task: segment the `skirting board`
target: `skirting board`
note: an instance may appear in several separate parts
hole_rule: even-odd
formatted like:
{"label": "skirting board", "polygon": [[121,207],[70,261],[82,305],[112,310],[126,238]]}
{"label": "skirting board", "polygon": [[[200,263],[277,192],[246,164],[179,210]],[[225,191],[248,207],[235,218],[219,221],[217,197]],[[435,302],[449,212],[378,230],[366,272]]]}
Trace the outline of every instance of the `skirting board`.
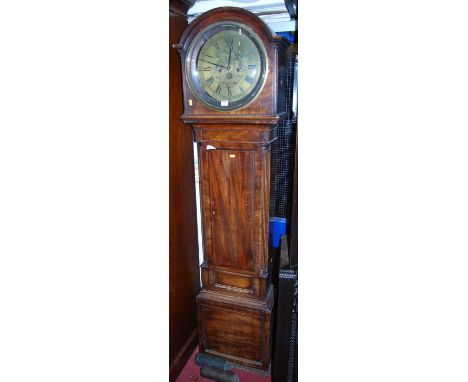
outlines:
{"label": "skirting board", "polygon": [[189,337],[184,345],[173,361],[170,365],[169,372],[169,381],[174,382],[181,371],[190,357],[198,343],[197,332],[196,327]]}

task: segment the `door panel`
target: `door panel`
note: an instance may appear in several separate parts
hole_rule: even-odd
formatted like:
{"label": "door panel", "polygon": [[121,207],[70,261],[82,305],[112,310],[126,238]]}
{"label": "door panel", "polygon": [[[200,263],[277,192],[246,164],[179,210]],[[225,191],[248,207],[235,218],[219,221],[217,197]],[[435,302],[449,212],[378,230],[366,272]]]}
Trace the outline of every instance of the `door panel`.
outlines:
{"label": "door panel", "polygon": [[255,151],[220,149],[208,150],[210,199],[211,215],[211,231],[212,261],[214,265],[229,267],[246,270],[252,270],[254,252],[253,239],[255,176]]}

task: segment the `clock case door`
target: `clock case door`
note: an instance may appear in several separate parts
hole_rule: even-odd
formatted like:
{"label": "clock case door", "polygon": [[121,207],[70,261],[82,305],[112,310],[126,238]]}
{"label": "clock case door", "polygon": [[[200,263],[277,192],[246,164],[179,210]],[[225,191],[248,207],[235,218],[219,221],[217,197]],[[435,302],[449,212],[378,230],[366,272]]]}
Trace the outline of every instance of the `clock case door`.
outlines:
{"label": "clock case door", "polygon": [[265,49],[268,61],[265,84],[255,99],[240,109],[227,111],[211,109],[198,101],[187,82],[187,78],[183,75],[184,111],[181,119],[193,128],[194,138],[198,145],[200,165],[203,243],[204,260],[201,268],[202,288],[197,297],[197,312],[199,347],[201,352],[223,357],[235,363],[264,370],[269,369],[271,349],[271,328],[274,293],[271,281],[271,266],[268,235],[270,172],[270,145],[276,138],[276,125],[285,116],[284,101],[285,80],[284,75],[285,54],[288,42],[275,34],[255,15],[240,8],[224,7],[211,10],[196,18],[182,35],[178,44],[174,45],[181,57],[182,73],[186,73],[187,50],[194,38],[203,30],[213,24],[221,21],[244,24],[258,36]]}

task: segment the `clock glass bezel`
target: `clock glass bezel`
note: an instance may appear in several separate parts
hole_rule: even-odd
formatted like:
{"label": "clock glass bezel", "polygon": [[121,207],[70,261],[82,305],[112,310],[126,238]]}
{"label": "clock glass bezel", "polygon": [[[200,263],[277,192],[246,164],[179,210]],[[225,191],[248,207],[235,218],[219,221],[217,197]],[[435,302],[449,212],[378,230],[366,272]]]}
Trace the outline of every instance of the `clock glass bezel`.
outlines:
{"label": "clock glass bezel", "polygon": [[[266,51],[262,42],[254,31],[244,24],[228,21],[226,22],[218,22],[201,31],[193,40],[188,49],[186,57],[186,75],[187,81],[192,92],[199,101],[206,106],[217,111],[236,110],[244,107],[251,103],[259,94],[263,88],[267,77],[268,69],[268,57]],[[214,98],[206,92],[202,85],[197,67],[198,56],[205,44],[212,37],[218,33],[227,30],[237,31],[241,29],[242,33],[249,38],[257,50],[260,58],[260,74],[255,85],[245,96],[235,101],[225,101]]]}

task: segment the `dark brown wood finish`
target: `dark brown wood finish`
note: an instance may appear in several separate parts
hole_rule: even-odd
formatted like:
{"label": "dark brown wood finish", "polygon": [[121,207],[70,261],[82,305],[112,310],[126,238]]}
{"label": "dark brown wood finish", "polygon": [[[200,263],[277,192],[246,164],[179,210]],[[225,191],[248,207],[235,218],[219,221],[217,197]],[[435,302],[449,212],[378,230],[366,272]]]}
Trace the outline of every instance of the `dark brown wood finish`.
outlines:
{"label": "dark brown wood finish", "polygon": [[[240,8],[225,7],[206,12],[191,23],[182,36],[178,44],[174,45],[181,57],[184,95],[184,111],[182,120],[193,127],[194,139],[198,144],[200,166],[201,202],[204,248],[204,262],[201,267],[203,288],[197,297],[197,309],[199,344],[201,352],[222,357],[246,366],[266,370],[270,365],[271,342],[271,317],[274,291],[271,282],[270,261],[268,243],[270,173],[270,145],[276,138],[276,126],[285,113],[281,93],[284,89],[282,65],[287,44],[283,39],[273,34],[258,17]],[[200,103],[192,92],[185,77],[186,53],[191,41],[207,27],[219,21],[231,21],[243,24],[255,32],[263,43],[268,57],[267,75],[264,86],[256,98],[249,104],[238,110],[228,111],[213,110]]]}
{"label": "dark brown wood finish", "polygon": [[[185,25],[186,27],[187,25],[187,14],[188,10],[192,7],[196,0],[169,0],[169,9],[170,13],[178,15],[183,17]],[[176,39],[180,38],[181,34],[182,33],[178,33],[178,38]],[[172,41],[171,39],[170,37],[170,41]],[[173,44],[173,42],[170,43]]]}
{"label": "dark brown wood finish", "polygon": [[[257,16],[241,8],[224,7],[214,9],[199,16],[182,35],[179,44],[173,45],[180,53],[182,60],[182,72],[185,73],[185,56],[190,43],[198,33],[214,23],[227,20],[247,25],[258,35],[266,49],[268,60],[267,80],[262,90],[255,100],[245,107],[228,112],[214,110],[200,103],[192,92],[188,83],[184,81],[184,112],[183,120],[189,124],[193,117],[204,121],[212,120],[216,123],[230,123],[230,120],[237,118],[237,121],[247,121],[252,118],[259,123],[268,123],[269,118],[275,118],[285,111],[284,99],[285,83],[280,71],[284,71],[284,50],[288,44],[287,40],[274,34]],[[262,115],[267,119],[262,122]]]}
{"label": "dark brown wood finish", "polygon": [[[268,262],[268,218],[270,159],[269,143],[276,137],[270,126],[262,129],[253,129],[248,125],[233,125],[220,130],[208,127],[196,127],[196,139],[200,144],[201,181],[204,235],[204,253],[207,266],[202,268],[202,274],[209,272],[203,287],[212,289],[223,288],[225,293],[250,298],[264,299],[267,292]],[[218,273],[224,270],[232,274],[245,273],[250,281],[249,287],[243,290],[237,285],[221,284],[218,277],[227,279]],[[217,172],[213,172],[213,167],[224,169]],[[205,141],[199,140],[207,137],[212,139]],[[240,275],[235,280],[243,279]]]}
{"label": "dark brown wood finish", "polygon": [[217,251],[220,255],[212,258],[212,264],[245,270],[253,270],[253,236],[254,212],[255,162],[255,150],[239,150],[220,147],[215,150],[207,150],[206,146],[202,146],[206,151],[207,174],[209,186],[209,196],[211,212],[211,252]]}
{"label": "dark brown wood finish", "polygon": [[[198,264],[198,253],[195,190],[192,133],[190,127],[184,124],[179,118],[183,111],[182,94],[182,77],[177,53],[170,45],[169,54],[169,103],[170,107],[169,116],[169,244],[169,345],[170,380],[174,381],[194,349],[197,342],[196,329],[196,313],[195,298],[200,288]],[[170,44],[177,42],[187,25],[186,12],[194,1],[170,1],[169,14],[170,28],[169,32]]]}
{"label": "dark brown wood finish", "polygon": [[197,297],[198,328],[200,347],[205,353],[226,358],[236,363],[252,368],[267,369],[270,363],[271,339],[271,313],[273,305],[273,289],[271,285],[265,301],[242,300],[203,289]]}

